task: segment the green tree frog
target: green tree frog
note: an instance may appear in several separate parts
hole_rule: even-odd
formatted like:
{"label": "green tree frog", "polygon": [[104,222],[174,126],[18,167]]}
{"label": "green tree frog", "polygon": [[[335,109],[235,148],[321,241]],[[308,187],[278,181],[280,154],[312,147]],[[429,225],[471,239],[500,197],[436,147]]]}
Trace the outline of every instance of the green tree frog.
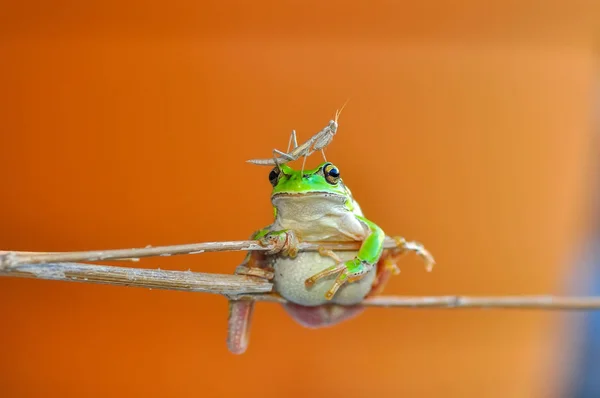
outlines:
{"label": "green tree frog", "polygon": [[[271,201],[274,208],[274,223],[254,233],[251,238],[266,244],[274,244],[276,249],[271,252],[257,251],[248,254],[243,262],[236,270],[237,274],[261,276],[273,281],[275,291],[289,302],[283,306],[295,320],[304,326],[314,328],[332,325],[355,316],[364,309],[359,303],[366,297],[380,292],[391,275],[397,273],[396,258],[408,250],[415,251],[424,258],[429,268],[434,264],[434,260],[422,246],[414,242],[407,242],[401,237],[394,238],[398,248],[394,250],[384,250],[385,233],[378,225],[364,217],[360,207],[342,181],[339,169],[332,163],[326,161],[313,170],[295,170],[285,164],[275,166],[270,172],[269,179],[272,186]],[[245,352],[248,344],[250,325],[254,302],[250,300],[231,300],[229,304],[228,347],[231,352],[238,354]],[[335,252],[321,248],[317,251],[298,252],[298,242],[356,241],[362,242],[359,251],[341,251]]]}

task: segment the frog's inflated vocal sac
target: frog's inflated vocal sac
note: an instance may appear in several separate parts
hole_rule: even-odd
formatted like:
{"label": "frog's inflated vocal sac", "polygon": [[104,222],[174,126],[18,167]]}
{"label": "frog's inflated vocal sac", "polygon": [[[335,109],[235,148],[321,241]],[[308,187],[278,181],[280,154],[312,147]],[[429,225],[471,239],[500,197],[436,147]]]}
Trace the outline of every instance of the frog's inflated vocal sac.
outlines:
{"label": "frog's inflated vocal sac", "polygon": [[[380,227],[363,216],[361,209],[341,179],[339,169],[331,163],[327,162],[312,170],[298,171],[286,165],[275,166],[269,174],[269,179],[273,187],[271,197],[276,219],[271,225],[254,233],[251,238],[275,245],[278,251],[272,253],[256,251],[248,254],[242,265],[235,271],[239,274],[272,276],[276,292],[290,302],[284,305],[288,313],[301,324],[308,327],[328,326],[349,318],[363,311],[359,303],[368,295],[380,291],[391,274],[398,272],[394,261],[406,242],[401,238],[394,238],[400,249],[392,251],[384,251],[385,234]],[[232,300],[229,305],[228,345],[230,352],[242,354],[247,348],[254,301]],[[317,252],[298,252],[297,247],[299,241],[362,241],[359,251],[333,251],[322,249]],[[423,248],[414,249],[419,254],[432,266],[433,260]]]}

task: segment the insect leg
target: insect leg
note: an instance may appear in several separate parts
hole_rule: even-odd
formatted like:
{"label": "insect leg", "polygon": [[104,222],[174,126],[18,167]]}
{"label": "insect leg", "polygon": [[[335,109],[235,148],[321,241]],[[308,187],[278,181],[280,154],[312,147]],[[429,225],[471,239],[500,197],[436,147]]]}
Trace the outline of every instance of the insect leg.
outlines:
{"label": "insect leg", "polygon": [[292,130],[288,144],[287,151],[288,153],[290,150],[290,149],[292,141],[293,141],[294,145],[293,149],[298,147],[296,134],[295,130]]}
{"label": "insect leg", "polygon": [[288,153],[280,151],[276,149],[273,149],[273,158],[274,162],[278,165],[286,163],[290,161],[293,161],[297,159]]}

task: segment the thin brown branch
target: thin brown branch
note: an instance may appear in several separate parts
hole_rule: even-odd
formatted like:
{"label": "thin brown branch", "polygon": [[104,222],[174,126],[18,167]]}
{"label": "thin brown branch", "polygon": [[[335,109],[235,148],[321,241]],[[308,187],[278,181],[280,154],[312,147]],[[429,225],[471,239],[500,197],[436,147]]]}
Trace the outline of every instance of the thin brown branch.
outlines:
{"label": "thin brown branch", "polygon": [[[454,308],[459,309],[475,308],[484,309],[488,308],[505,309],[534,309],[557,310],[600,310],[600,297],[563,297],[547,295],[520,295],[518,296],[422,296],[415,297],[407,296],[380,296],[367,298],[361,304],[367,307],[402,308],[444,308],[449,309]],[[251,294],[235,297],[239,299],[252,299],[256,301],[284,303],[287,301],[275,295],[263,294]]]}
{"label": "thin brown branch", "polygon": [[22,264],[10,267],[0,272],[0,276],[11,277],[31,278],[47,280],[66,281],[149,288],[154,289],[175,290],[233,295],[257,293],[269,293],[272,289],[272,284],[262,279],[248,276],[199,273],[188,271],[157,270],[74,263],[46,263],[44,264]]}
{"label": "thin brown branch", "polygon": [[[258,241],[248,240],[242,241],[208,242],[191,244],[125,249],[102,250],[73,252],[30,252],[0,251],[0,270],[23,264],[33,264],[67,262],[90,262],[110,260],[135,260],[140,258],[147,257],[199,254],[207,252],[240,251],[264,251],[273,249],[272,245],[262,246]],[[299,245],[299,251],[316,251],[321,246],[332,250],[345,251],[358,250],[361,242],[304,242]],[[389,237],[385,243],[385,248],[396,248],[396,243]],[[408,245],[413,244],[409,241]]]}
{"label": "thin brown branch", "polygon": [[[172,290],[221,294],[233,299],[249,299],[259,301],[285,303],[285,299],[269,293],[272,291],[272,284],[262,279],[245,276],[198,273],[189,271],[175,271],[143,269],[72,263],[50,263],[46,264],[24,264],[13,266],[0,272],[0,276],[10,277],[33,278],[47,280],[66,281]],[[566,310],[600,310],[600,297],[562,297],[544,295],[540,296],[493,296],[485,297],[451,296],[410,297],[394,296],[383,296],[368,298],[361,304],[370,307],[427,308],[484,308]]]}

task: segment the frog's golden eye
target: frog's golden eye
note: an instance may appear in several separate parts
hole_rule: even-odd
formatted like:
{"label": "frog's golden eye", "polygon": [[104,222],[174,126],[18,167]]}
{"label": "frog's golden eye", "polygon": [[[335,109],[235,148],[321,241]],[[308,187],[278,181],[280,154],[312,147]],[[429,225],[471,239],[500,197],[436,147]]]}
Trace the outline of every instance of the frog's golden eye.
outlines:
{"label": "frog's golden eye", "polygon": [[328,163],[323,167],[323,171],[326,181],[331,184],[334,185],[338,183],[340,179],[340,173],[338,168],[332,164]]}
{"label": "frog's golden eye", "polygon": [[270,183],[274,186],[277,184],[281,171],[279,168],[280,167],[276,167],[272,169],[269,175],[269,179]]}

